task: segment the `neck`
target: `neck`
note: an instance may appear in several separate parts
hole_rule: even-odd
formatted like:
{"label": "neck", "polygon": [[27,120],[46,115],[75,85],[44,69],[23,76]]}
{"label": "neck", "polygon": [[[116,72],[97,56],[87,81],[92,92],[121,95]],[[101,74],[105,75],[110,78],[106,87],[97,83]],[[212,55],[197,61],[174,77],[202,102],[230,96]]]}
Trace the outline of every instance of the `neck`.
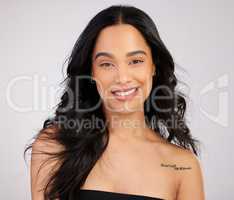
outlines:
{"label": "neck", "polygon": [[108,128],[111,136],[115,136],[121,139],[129,140],[136,139],[145,139],[146,137],[146,133],[149,133],[150,129],[147,125],[145,119],[144,112],[141,111],[137,112],[124,113],[110,112],[106,113],[106,118],[108,122]]}

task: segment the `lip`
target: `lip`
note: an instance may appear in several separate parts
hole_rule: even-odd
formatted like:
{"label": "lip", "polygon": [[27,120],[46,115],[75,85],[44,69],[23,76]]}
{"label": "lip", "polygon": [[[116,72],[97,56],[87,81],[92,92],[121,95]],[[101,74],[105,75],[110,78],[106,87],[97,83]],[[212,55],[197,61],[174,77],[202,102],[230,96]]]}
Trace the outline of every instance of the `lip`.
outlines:
{"label": "lip", "polygon": [[118,89],[119,88],[111,90],[112,94],[114,92],[125,92],[134,88],[139,88],[136,86],[132,87],[125,88],[127,87],[120,88]]}
{"label": "lip", "polygon": [[[122,96],[114,94],[114,92],[112,92],[112,94],[115,98],[116,99],[120,101],[123,101],[130,100],[135,97],[138,92],[139,88],[140,87],[134,87],[130,88],[127,90],[135,88],[137,89],[132,93],[128,95],[124,96]],[[114,90],[117,91],[121,91],[119,90]]]}

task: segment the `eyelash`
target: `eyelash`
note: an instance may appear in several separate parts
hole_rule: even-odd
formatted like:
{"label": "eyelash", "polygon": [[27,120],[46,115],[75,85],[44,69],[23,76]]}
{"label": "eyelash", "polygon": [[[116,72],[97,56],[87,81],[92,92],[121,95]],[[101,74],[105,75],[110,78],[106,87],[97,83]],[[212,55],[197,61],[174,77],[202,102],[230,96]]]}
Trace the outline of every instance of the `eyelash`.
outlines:
{"label": "eyelash", "polygon": [[[145,62],[144,61],[139,59],[135,59],[132,61],[141,61],[137,63],[135,64],[137,64]],[[102,67],[109,67],[104,65],[108,64],[112,64],[110,63],[103,63],[99,65]]]}

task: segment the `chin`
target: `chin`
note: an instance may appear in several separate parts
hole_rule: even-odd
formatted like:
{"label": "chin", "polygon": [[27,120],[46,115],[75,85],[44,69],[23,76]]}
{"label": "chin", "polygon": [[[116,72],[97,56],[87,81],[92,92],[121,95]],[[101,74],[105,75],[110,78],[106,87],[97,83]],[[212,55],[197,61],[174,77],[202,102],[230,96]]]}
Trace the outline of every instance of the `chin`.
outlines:
{"label": "chin", "polygon": [[143,108],[143,104],[135,101],[136,102],[127,102],[121,103],[113,102],[113,101],[108,103],[109,106],[107,108],[110,112],[121,113],[131,113],[136,112],[143,111],[142,108]]}

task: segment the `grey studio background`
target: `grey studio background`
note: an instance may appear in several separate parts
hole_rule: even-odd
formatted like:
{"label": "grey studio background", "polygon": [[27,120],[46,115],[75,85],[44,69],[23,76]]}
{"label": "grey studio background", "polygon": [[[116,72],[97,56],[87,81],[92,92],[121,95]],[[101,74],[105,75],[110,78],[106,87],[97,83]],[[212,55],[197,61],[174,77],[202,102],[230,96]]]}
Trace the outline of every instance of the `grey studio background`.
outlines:
{"label": "grey studio background", "polygon": [[133,0],[117,1],[113,0],[81,1],[77,0],[61,1],[29,1],[24,0],[18,1],[6,1],[0,0],[0,39],[1,77],[0,81],[1,101],[1,132],[0,199],[8,200],[21,200],[31,199],[30,192],[30,177],[29,166],[23,160],[23,150],[32,137],[42,126],[43,121],[51,114],[60,94],[59,84],[63,79],[62,66],[70,52],[78,36],[90,19],[100,10],[113,4],[125,3],[138,7],[147,12],[154,20],[162,38],[175,60],[178,70],[181,66],[186,72],[178,72],[179,79],[186,82],[190,87],[184,91],[189,95],[187,115],[189,125],[193,135],[202,142],[200,159],[204,175],[206,198],[210,200],[217,200],[221,199],[230,200],[234,199],[233,171],[234,167],[233,148],[233,92],[233,72],[234,62],[233,57],[234,47],[233,2],[225,0],[194,0],[162,1],[152,0],[143,1]]}

